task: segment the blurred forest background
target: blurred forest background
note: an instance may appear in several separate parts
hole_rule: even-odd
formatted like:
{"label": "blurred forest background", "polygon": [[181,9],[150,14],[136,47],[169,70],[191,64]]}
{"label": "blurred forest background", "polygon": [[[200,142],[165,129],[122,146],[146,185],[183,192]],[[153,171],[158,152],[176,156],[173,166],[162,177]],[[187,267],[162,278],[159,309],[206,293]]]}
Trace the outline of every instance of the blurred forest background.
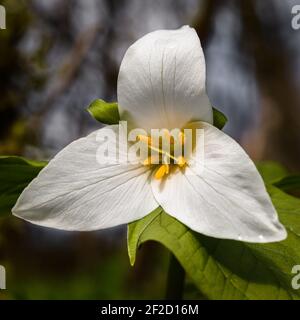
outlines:
{"label": "blurred forest background", "polygon": [[[116,85],[118,70],[122,57],[129,45],[142,35],[156,29],[172,29],[188,24],[196,28],[201,40],[207,63],[207,90],[213,104],[230,118],[225,130],[242,144],[254,160],[277,160],[292,170],[300,172],[300,30],[293,30],[291,26],[291,8],[300,1],[284,0],[117,0],[1,0],[0,4],[6,8],[7,30],[0,30],[0,155],[22,155],[32,159],[49,159],[71,141],[87,134],[101,126],[84,110],[95,97],[111,101],[116,100]],[[168,256],[164,249],[151,243],[142,248],[135,268],[130,268],[126,250],[126,227],[90,233],[70,233],[32,226],[15,218],[0,219],[0,262],[7,270],[7,291],[0,291],[0,299],[63,298],[99,299],[104,298],[163,298]],[[192,286],[188,284],[187,297],[197,297]]]}

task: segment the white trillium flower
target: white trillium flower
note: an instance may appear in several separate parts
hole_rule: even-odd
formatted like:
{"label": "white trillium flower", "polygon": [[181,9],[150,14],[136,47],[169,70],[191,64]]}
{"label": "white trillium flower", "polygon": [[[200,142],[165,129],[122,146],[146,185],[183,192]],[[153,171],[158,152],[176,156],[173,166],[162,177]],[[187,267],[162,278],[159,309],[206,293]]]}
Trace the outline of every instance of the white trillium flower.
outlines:
{"label": "white trillium flower", "polygon": [[[197,232],[213,237],[240,240],[251,242],[269,242],[283,240],[286,236],[286,231],[279,221],[275,210],[267,193],[262,179],[253,163],[240,146],[230,137],[212,125],[213,119],[213,111],[205,90],[205,60],[199,39],[194,29],[186,26],[176,30],[161,30],[150,33],[135,42],[127,51],[121,65],[118,80],[118,98],[120,119],[128,122],[129,127],[145,129],[148,133],[152,128],[187,128],[192,121],[194,127],[204,129],[205,136],[203,149],[205,160],[201,171],[197,165],[199,147],[194,150],[193,162],[186,159],[173,165],[176,170],[170,170],[166,164],[156,165],[154,171],[150,160],[143,164],[117,163],[113,161],[109,164],[99,164],[96,157],[98,147],[97,136],[105,127],[85,137],[75,141],[58,153],[22,193],[13,209],[13,214],[32,223],[57,229],[87,231],[106,228],[128,223],[142,218],[160,206],[170,215]],[[117,132],[118,125],[107,126]],[[112,147],[121,148],[117,145]]]}

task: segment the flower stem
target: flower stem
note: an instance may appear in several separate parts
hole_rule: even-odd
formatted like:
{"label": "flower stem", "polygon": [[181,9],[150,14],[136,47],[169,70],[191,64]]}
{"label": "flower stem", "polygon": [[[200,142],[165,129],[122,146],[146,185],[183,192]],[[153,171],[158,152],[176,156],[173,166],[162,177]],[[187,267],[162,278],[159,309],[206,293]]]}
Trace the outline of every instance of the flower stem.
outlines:
{"label": "flower stem", "polygon": [[184,270],[174,255],[171,253],[170,257],[168,274],[167,278],[166,293],[165,298],[167,299],[176,300],[180,300],[183,298],[184,284],[185,276],[185,272]]}

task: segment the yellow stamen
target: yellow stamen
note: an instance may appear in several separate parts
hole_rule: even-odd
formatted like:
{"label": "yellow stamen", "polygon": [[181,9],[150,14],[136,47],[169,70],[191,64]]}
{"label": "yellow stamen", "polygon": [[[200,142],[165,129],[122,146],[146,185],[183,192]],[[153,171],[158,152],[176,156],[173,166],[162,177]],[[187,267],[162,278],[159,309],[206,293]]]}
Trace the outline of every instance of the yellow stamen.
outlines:
{"label": "yellow stamen", "polygon": [[146,158],[143,162],[143,164],[144,166],[151,165],[151,157]]}
{"label": "yellow stamen", "polygon": [[160,179],[164,177],[165,175],[169,173],[169,166],[168,164],[164,164],[160,166],[158,170],[157,170],[155,174],[155,178],[159,180]]}
{"label": "yellow stamen", "polygon": [[178,166],[181,167],[182,167],[186,164],[186,160],[183,158],[185,157],[179,156],[176,161]]}
{"label": "yellow stamen", "polygon": [[169,174],[169,165],[167,164],[165,164],[166,168],[166,174]]}
{"label": "yellow stamen", "polygon": [[161,149],[154,147],[151,145],[149,145],[149,147],[150,149],[159,153],[166,156],[171,159],[175,160],[176,162],[176,158],[169,153],[164,151]]}
{"label": "yellow stamen", "polygon": [[[170,170],[170,166],[176,165],[180,168],[182,168],[187,164],[186,160],[183,156],[175,157],[175,146],[175,142],[173,137],[166,128],[163,133],[167,139],[169,139],[170,143],[172,144],[171,148],[167,151],[163,149],[163,143],[160,139],[157,146],[156,146],[150,136],[144,135],[138,135],[137,137],[139,141],[146,143],[148,147],[151,152],[148,157],[143,160],[142,163],[145,166],[150,166],[154,165],[159,164],[156,169],[154,176],[158,180],[169,174]],[[185,144],[185,136],[183,132],[179,132],[176,141],[178,144],[178,141],[181,147]],[[153,155],[153,150],[155,152]]]}

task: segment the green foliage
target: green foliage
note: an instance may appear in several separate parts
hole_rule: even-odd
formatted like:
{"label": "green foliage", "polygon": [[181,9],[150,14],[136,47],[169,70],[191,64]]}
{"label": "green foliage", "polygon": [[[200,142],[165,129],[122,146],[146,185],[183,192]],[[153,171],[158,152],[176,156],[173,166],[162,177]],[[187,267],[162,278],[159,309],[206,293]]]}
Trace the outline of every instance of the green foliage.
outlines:
{"label": "green foliage", "polygon": [[274,183],[275,186],[282,190],[287,191],[294,190],[292,191],[300,190],[300,175],[296,175],[289,175],[285,177]]}
{"label": "green foliage", "polygon": [[[119,247],[104,240],[91,247],[82,246],[82,241],[73,240],[79,237],[69,234],[63,237],[72,241],[66,246],[62,245],[53,250],[53,244],[37,250],[37,244],[32,247],[25,248],[20,252],[11,252],[6,254],[7,260],[0,260],[6,268],[9,284],[8,290],[0,290],[0,300],[13,299],[33,300],[90,299],[160,299],[164,289],[165,275],[160,271],[167,267],[167,253],[163,250],[151,251],[151,258],[156,262],[147,269],[142,264],[136,273],[128,264],[128,258],[123,246]],[[90,240],[98,241],[100,237],[89,235]],[[11,250],[11,242],[9,246],[7,238],[6,248]],[[146,279],[151,278],[151,283]],[[3,252],[3,245],[0,249]]]}
{"label": "green foliage", "polygon": [[266,185],[267,184],[273,184],[278,181],[280,180],[289,174],[287,170],[283,166],[278,163],[269,161],[265,161],[267,162],[261,162],[256,164],[257,168],[261,175]]}
{"label": "green foliage", "polygon": [[23,189],[35,178],[40,171],[46,164],[46,162],[33,161],[24,159],[24,158],[13,156],[0,156],[0,217],[10,214],[11,210]]}
{"label": "green foliage", "polygon": [[223,129],[223,128],[226,124],[228,120],[226,116],[220,111],[215,108],[213,108],[213,118],[214,126],[221,130]]}
{"label": "green foliage", "polygon": [[[108,103],[101,99],[96,99],[91,103],[87,109],[90,114],[98,121],[102,123],[110,125],[114,124],[118,124],[120,118],[118,110],[118,103],[116,102]],[[221,130],[224,127],[227,122],[227,117],[221,112],[215,108],[213,108],[213,110],[214,126],[215,126]]]}
{"label": "green foliage", "polygon": [[[175,219],[165,213],[160,207],[143,219],[130,224],[128,228],[128,251],[131,264],[135,263],[137,249],[144,243],[150,240],[159,242],[170,250],[176,257],[190,278],[204,296],[210,299],[300,299],[300,292],[292,288],[291,283],[293,275],[291,271],[293,266],[300,263],[300,199],[291,196],[268,183],[268,191],[277,210],[281,221],[285,226],[288,232],[288,238],[281,242],[266,244],[253,244],[236,241],[211,238],[192,231]],[[277,180],[283,172],[281,167],[272,164],[259,166],[267,182]]]}
{"label": "green foliage", "polygon": [[99,99],[95,99],[89,106],[87,110],[96,120],[105,124],[109,124],[109,125],[118,123],[120,119],[118,109],[118,104],[114,102],[112,103],[108,103],[103,100]]}

